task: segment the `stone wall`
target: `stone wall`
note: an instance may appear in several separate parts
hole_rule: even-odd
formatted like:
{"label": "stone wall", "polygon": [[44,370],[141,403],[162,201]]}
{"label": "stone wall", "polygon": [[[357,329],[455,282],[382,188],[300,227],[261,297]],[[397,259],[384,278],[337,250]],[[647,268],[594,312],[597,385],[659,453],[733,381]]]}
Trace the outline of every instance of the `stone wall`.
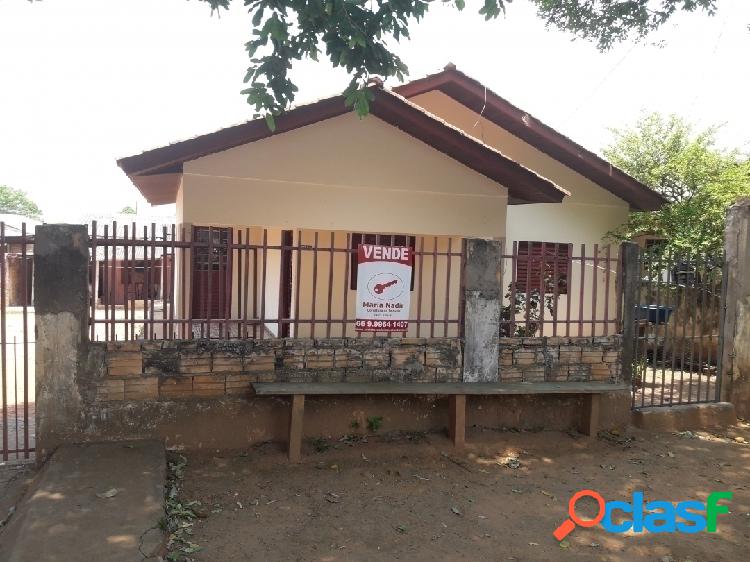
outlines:
{"label": "stone wall", "polygon": [[621,382],[621,367],[622,337],[618,335],[595,337],[546,337],[524,338],[500,338],[500,381],[507,382],[574,381],[598,381]]}
{"label": "stone wall", "polygon": [[96,381],[97,399],[102,401],[165,400],[188,398],[208,398],[229,395],[249,395],[252,382],[461,382],[462,346],[459,339],[436,339],[338,338],[334,339],[279,339],[232,341],[210,340],[192,340],[92,343],[98,361]]}
{"label": "stone wall", "polygon": [[[93,343],[97,401],[165,400],[249,395],[252,382],[461,382],[463,361],[462,342],[458,339],[437,339],[338,338],[334,339],[279,339],[236,341],[204,340],[149,341]],[[538,338],[500,338],[499,377],[501,382],[584,381],[590,380],[620,382],[620,336],[577,338],[554,337]]]}

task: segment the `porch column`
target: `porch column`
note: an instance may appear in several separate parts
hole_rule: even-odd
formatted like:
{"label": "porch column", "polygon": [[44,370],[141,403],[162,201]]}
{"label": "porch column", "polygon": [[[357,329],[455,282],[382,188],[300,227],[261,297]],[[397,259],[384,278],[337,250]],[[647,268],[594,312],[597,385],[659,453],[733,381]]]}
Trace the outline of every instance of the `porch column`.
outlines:
{"label": "porch column", "polygon": [[502,291],[500,285],[500,277],[502,262],[502,248],[500,240],[466,239],[466,254],[464,290],[465,303],[464,326],[464,336],[465,340],[463,382],[497,382],[499,363],[499,334]]}
{"label": "porch column", "polygon": [[720,400],[733,403],[738,417],[747,418],[750,414],[750,198],[738,202],[728,210],[725,232],[725,264],[723,278],[724,287],[722,303],[723,309],[720,337],[723,341],[723,351],[720,356],[720,361],[717,384],[721,384],[720,393]]}

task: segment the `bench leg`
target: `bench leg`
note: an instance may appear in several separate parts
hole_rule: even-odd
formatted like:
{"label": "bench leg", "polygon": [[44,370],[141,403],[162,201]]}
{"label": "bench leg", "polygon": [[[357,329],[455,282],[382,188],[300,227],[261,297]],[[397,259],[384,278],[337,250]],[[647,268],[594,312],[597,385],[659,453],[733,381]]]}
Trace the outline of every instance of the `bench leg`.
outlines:
{"label": "bench leg", "polygon": [[288,450],[288,457],[290,462],[297,463],[301,461],[301,451],[305,395],[301,394],[292,395],[289,427]]}
{"label": "bench leg", "polygon": [[455,448],[460,449],[464,448],[465,442],[466,414],[466,395],[449,395],[449,434]]}
{"label": "bench leg", "polygon": [[585,401],[584,416],[582,432],[591,438],[596,438],[598,431],[600,412],[601,394],[589,394],[585,396]]}

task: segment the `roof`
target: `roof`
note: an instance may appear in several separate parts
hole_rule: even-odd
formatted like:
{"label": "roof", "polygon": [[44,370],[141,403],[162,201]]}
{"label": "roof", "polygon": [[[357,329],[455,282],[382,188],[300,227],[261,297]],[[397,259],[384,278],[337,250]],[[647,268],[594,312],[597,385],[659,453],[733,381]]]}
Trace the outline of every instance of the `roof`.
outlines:
{"label": "roof", "polygon": [[454,65],[449,65],[442,71],[394,88],[397,93],[409,98],[431,91],[440,91],[536,148],[629,203],[633,210],[658,210],[667,202],[662,196],[597,155],[512,104],[487,88],[478,81],[456,69]]}
{"label": "roof", "polygon": [[[371,114],[509,189],[509,203],[559,203],[569,192],[504,155],[499,151],[451,125],[395,92],[375,87],[371,87],[374,98],[370,105]],[[296,108],[277,118],[275,132],[269,130],[264,119],[258,119],[124,158],[116,162],[151,204],[175,203],[183,163],[211,154],[267,138],[348,113],[351,109],[345,105],[343,96],[335,96]]]}
{"label": "roof", "polygon": [[36,219],[12,213],[0,213],[0,220],[4,225],[4,231],[6,236],[14,236],[21,235],[23,231],[21,226],[25,224],[25,232],[29,237],[34,235],[36,226],[43,224],[41,220]]}

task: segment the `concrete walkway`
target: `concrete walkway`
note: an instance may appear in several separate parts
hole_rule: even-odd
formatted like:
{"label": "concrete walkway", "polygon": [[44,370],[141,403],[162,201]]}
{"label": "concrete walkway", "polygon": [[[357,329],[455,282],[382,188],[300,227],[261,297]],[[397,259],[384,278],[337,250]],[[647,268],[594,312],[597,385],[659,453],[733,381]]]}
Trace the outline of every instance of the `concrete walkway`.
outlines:
{"label": "concrete walkway", "polygon": [[166,470],[165,450],[161,442],[143,442],[94,444],[62,447],[58,449],[41,472],[0,537],[0,560],[11,562],[53,562],[86,561],[129,562],[155,558],[164,537],[158,525],[164,514],[163,499]]}

